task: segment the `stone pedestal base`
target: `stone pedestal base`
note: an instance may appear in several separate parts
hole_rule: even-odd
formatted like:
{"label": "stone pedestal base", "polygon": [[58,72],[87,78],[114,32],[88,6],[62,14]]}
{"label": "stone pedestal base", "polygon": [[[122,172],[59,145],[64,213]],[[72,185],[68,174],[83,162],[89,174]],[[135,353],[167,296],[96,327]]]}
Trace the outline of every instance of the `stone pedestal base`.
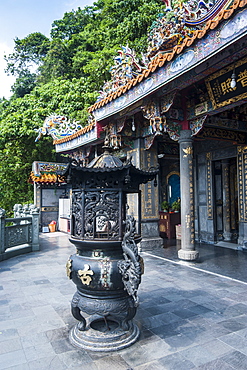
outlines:
{"label": "stone pedestal base", "polygon": [[195,250],[186,250],[180,249],[178,252],[178,256],[180,259],[189,261],[196,260],[198,258],[199,254],[199,252]]}
{"label": "stone pedestal base", "polygon": [[223,233],[224,241],[228,242],[226,241],[231,241],[231,236],[233,235],[229,232],[225,232]]}
{"label": "stone pedestal base", "polygon": [[160,237],[151,237],[149,238],[143,238],[138,246],[139,247],[139,251],[152,250],[156,248],[162,248],[163,246],[163,239]]}
{"label": "stone pedestal base", "polygon": [[93,351],[103,352],[120,350],[129,346],[136,342],[139,336],[139,328],[134,324],[131,325],[129,330],[125,331],[119,327],[118,323],[111,320],[104,321],[104,318],[98,318],[87,325],[86,330],[79,330],[78,324],[71,330],[70,335],[70,341],[74,346],[88,350]]}

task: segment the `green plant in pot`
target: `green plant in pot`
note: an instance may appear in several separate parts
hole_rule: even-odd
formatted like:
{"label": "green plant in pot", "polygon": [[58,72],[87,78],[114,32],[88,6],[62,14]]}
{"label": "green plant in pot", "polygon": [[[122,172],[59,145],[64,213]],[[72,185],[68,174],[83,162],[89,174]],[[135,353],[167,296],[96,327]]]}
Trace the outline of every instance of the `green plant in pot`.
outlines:
{"label": "green plant in pot", "polygon": [[170,208],[169,202],[165,201],[164,200],[161,204],[161,209],[166,212],[170,211],[169,210],[169,206]]}
{"label": "green plant in pot", "polygon": [[175,212],[179,212],[180,211],[181,203],[179,197],[178,200],[173,202],[172,204],[172,208]]}

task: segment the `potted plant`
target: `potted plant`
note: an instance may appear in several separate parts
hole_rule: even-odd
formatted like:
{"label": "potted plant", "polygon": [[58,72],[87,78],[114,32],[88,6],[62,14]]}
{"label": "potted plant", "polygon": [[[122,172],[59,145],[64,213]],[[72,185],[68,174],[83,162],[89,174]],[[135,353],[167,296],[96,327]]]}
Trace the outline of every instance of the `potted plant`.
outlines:
{"label": "potted plant", "polygon": [[172,208],[174,211],[175,212],[179,212],[180,210],[181,205],[179,197],[178,200],[173,202],[172,204]]}
{"label": "potted plant", "polygon": [[161,204],[161,209],[166,212],[170,211],[169,210],[169,206],[170,208],[169,202],[165,201],[164,200]]}

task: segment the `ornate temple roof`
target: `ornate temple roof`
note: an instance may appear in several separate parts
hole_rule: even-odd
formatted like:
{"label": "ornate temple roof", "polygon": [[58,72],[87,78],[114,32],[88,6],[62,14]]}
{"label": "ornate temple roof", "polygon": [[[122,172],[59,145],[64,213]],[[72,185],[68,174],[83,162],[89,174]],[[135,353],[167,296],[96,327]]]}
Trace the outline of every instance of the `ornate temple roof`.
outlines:
{"label": "ornate temple roof", "polygon": [[[227,65],[230,72],[238,67],[236,60],[231,60],[232,56],[230,46],[235,43],[238,48],[239,63],[246,63],[242,57],[246,57],[245,49],[241,44],[241,38],[246,37],[247,27],[247,0],[185,0],[179,3],[174,1],[175,5],[171,7],[172,0],[163,0],[167,6],[166,12],[160,15],[151,27],[148,36],[148,44],[147,53],[139,60],[134,51],[127,46],[122,46],[114,60],[114,64],[111,69],[111,79],[104,84],[97,101],[88,110],[90,114],[87,126],[82,127],[79,122],[71,122],[66,117],[53,115],[48,117],[38,132],[37,140],[43,135],[48,134],[52,136],[56,147],[56,152],[65,152],[69,153],[76,148],[83,147],[98,140],[106,119],[126,109],[130,112],[134,104],[138,103],[143,111],[144,117],[151,121],[145,109],[153,109],[153,117],[159,116],[151,100],[150,105],[141,106],[143,99],[158,91],[161,87],[165,97],[161,103],[163,113],[167,112],[172,104],[176,92],[210,76]],[[149,125],[148,131],[144,133],[146,150],[152,145],[154,136],[157,132],[157,125],[159,126],[158,131],[166,131],[172,140],[178,140],[181,125],[176,122],[170,121],[168,131],[165,121],[162,127],[160,122]],[[193,134],[197,134],[205,119],[201,112],[209,109],[202,105],[200,113],[191,115],[190,124]],[[210,64],[210,59],[223,53],[226,58],[222,58],[217,65]],[[119,128],[110,135],[117,137],[117,133],[121,131],[123,126],[122,121],[123,117],[119,117]],[[86,160],[89,153],[81,153],[82,157]],[[202,68],[195,68],[200,64]]]}
{"label": "ornate temple roof", "polygon": [[56,139],[52,143],[56,145],[61,144],[74,139],[78,138],[78,137],[87,133],[94,129],[95,125],[95,122],[91,122],[93,123],[90,123],[86,126],[85,126],[76,132],[75,132],[68,136],[62,137],[64,138]]}
{"label": "ornate temple roof", "polygon": [[[231,2],[223,1],[215,1],[215,11],[209,20],[205,15],[204,18],[205,23],[201,27],[196,27],[199,22],[184,22],[188,24],[191,23],[193,33],[182,30],[180,34],[184,33],[184,37],[177,37],[176,33],[168,39],[170,40],[169,48],[163,52],[156,50],[156,54],[149,63],[146,69],[143,69],[137,76],[133,76],[126,84],[119,87],[102,99],[98,101],[89,108],[89,112],[91,113],[107,104],[113,100],[121,96],[136,85],[146,79],[159,68],[176,57],[177,55],[182,53],[186,48],[191,46],[196,41],[203,38],[206,34],[217,27],[221,22],[230,18],[236,10],[245,7],[247,3],[247,0],[235,0],[231,6]],[[191,1],[186,3],[189,5],[194,3]],[[164,38],[167,38],[167,30]]]}
{"label": "ornate temple roof", "polygon": [[47,117],[44,122],[42,127],[35,130],[38,134],[38,135],[35,141],[37,141],[44,135],[49,134],[53,139],[53,144],[58,145],[56,144],[61,144],[66,142],[77,138],[93,130],[96,124],[92,117],[91,118],[88,125],[84,127],[77,121],[71,121],[64,116],[54,114]]}
{"label": "ornate temple roof", "polygon": [[43,185],[48,184],[65,184],[66,182],[65,177],[61,176],[62,175],[57,175],[57,171],[62,171],[66,169],[67,168],[67,164],[62,163],[42,162],[34,161],[32,167],[32,171],[29,178],[28,182],[33,184],[34,183],[38,183]]}
{"label": "ornate temple roof", "polygon": [[99,156],[94,158],[87,166],[87,168],[102,168],[104,169],[109,168],[113,169],[114,168],[121,168],[123,167],[123,163],[118,157],[111,155],[109,151],[107,149],[103,154]]}
{"label": "ornate temple roof", "polygon": [[110,181],[106,181],[104,174],[108,173],[112,175],[119,182],[119,187],[124,185],[120,185],[121,181],[124,181],[125,187],[130,188],[136,189],[141,183],[146,183],[151,180],[155,178],[159,170],[158,167],[152,167],[146,170],[139,169],[132,164],[130,159],[124,163],[120,162],[122,161],[109,153],[105,153],[100,156],[95,158],[89,165],[83,166],[80,162],[75,160],[71,161],[67,166],[65,170],[57,172],[62,176],[67,177],[67,182],[71,182],[71,178],[77,181],[81,181],[91,187],[95,186],[95,180],[100,182],[98,175],[103,174],[103,181],[102,183],[104,187],[108,187],[107,183]]}
{"label": "ornate temple roof", "polygon": [[65,184],[66,182],[65,178],[62,176],[54,174],[44,174],[40,176],[35,176],[33,172],[31,172],[28,182],[33,184],[34,183],[38,183],[43,185],[47,185],[50,184],[50,185],[57,184]]}

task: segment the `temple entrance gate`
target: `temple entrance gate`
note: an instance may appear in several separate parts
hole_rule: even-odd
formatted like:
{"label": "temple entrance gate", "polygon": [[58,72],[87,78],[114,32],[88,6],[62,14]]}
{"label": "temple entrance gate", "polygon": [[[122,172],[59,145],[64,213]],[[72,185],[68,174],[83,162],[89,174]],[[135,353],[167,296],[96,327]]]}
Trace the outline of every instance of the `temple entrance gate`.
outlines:
{"label": "temple entrance gate", "polygon": [[215,242],[223,241],[236,243],[238,238],[238,226],[239,222],[238,217],[238,197],[237,174],[237,163],[236,158],[230,158],[213,161],[213,174],[214,208],[214,216]]}

